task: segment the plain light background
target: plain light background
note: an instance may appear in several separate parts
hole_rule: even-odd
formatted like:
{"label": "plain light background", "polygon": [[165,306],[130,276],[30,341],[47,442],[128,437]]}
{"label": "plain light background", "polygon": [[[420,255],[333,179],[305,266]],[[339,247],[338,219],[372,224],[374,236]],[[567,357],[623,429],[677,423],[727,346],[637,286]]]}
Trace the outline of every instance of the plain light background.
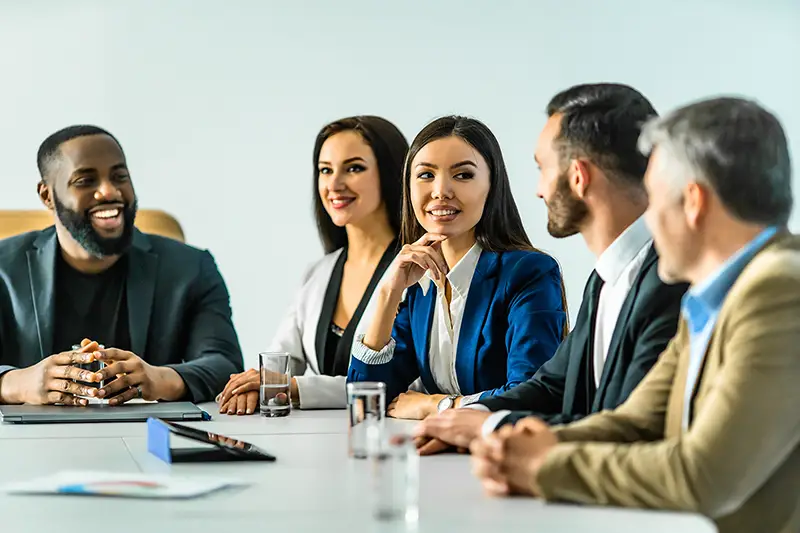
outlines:
{"label": "plain light background", "polygon": [[[538,175],[533,158],[533,146],[545,121],[544,107],[554,92],[580,82],[614,81],[632,84],[649,97],[660,112],[699,98],[724,93],[754,97],[775,112],[786,127],[797,167],[800,145],[800,0],[427,0],[383,1],[37,0],[22,2],[0,0],[0,161],[3,167],[0,209],[38,208],[36,154],[40,141],[57,129],[75,123],[93,123],[111,130],[124,144],[141,208],[163,208],[179,218],[191,244],[212,250],[229,287],[238,331],[249,367],[257,363],[257,352],[267,346],[298,285],[304,269],[322,254],[311,213],[313,140],[319,128],[328,121],[353,114],[379,114],[398,124],[410,141],[426,122],[445,113],[469,114],[483,120],[499,138],[511,177],[513,191],[534,244],[556,255],[564,269],[571,315],[576,316],[584,283],[595,261],[579,236],[557,242],[546,234],[546,210],[535,194]],[[790,227],[800,228],[797,209]]]}

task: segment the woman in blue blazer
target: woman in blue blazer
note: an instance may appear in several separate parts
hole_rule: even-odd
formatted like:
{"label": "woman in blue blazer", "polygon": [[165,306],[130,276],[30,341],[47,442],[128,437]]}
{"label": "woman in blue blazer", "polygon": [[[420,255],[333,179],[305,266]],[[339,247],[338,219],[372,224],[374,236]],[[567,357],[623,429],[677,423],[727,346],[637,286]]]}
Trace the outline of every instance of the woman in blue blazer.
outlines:
{"label": "woman in blue blazer", "polygon": [[[533,248],[526,234],[510,190],[508,177],[499,144],[489,129],[477,120],[461,117],[443,117],[429,124],[417,135],[407,155],[404,170],[402,239],[406,243],[388,270],[378,290],[376,310],[366,333],[356,338],[347,381],[381,381],[386,383],[390,417],[420,419],[447,408],[465,406],[487,396],[499,394],[530,378],[544,362],[551,358],[567,331],[566,308],[562,275],[555,259]],[[419,379],[425,392],[408,391],[409,386]]]}

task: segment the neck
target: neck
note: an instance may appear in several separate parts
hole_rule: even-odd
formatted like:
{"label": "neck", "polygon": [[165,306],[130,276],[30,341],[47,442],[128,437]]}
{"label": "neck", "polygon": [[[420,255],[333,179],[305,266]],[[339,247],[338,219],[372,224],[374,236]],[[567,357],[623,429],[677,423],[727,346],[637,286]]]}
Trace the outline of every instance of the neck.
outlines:
{"label": "neck", "polygon": [[453,267],[463,258],[476,242],[474,230],[455,237],[449,237],[442,242],[441,248],[442,254],[449,268]]}
{"label": "neck", "polygon": [[106,271],[114,265],[119,259],[119,255],[100,258],[93,256],[77,243],[65,228],[57,226],[56,230],[61,254],[67,264],[74,269],[82,273],[89,274],[95,274]]}
{"label": "neck", "polygon": [[708,278],[721,268],[727,261],[759,235],[768,226],[743,223],[731,220],[707,224],[709,228],[697,232],[704,236],[695,264],[687,270],[686,278],[693,285],[700,283]]}
{"label": "neck", "polygon": [[618,202],[602,201],[591,207],[587,219],[580,232],[591,252],[598,258],[627,228],[643,215],[647,207],[646,202],[638,201],[634,202],[630,201]]}
{"label": "neck", "polygon": [[365,264],[373,264],[378,262],[390,244],[396,237],[389,223],[388,218],[384,209],[379,209],[375,214],[356,224],[349,224],[345,226],[348,239],[347,261]]}

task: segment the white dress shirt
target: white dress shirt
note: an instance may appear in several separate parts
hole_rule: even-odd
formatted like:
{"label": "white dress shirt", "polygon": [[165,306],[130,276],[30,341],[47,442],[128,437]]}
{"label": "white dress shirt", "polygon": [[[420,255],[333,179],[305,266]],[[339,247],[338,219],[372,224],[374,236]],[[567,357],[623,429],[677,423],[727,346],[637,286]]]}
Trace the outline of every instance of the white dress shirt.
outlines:
{"label": "white dress shirt", "polygon": [[[596,317],[593,347],[593,364],[595,387],[599,386],[606,358],[621,309],[634,282],[640,271],[652,244],[652,237],[642,217],[640,217],[623,232],[600,256],[595,266],[595,270],[604,282],[600,292]],[[501,409],[487,418],[482,428],[482,434],[485,436],[493,432],[511,411]],[[474,404],[468,408],[489,411],[484,405]]]}
{"label": "white dress shirt", "polygon": [[639,273],[652,244],[652,237],[642,217],[640,217],[623,232],[599,257],[595,269],[604,283],[599,296],[593,347],[595,387],[599,386],[606,358],[621,309],[634,282]]}
{"label": "white dress shirt", "polygon": [[[451,286],[451,300],[448,307],[444,286],[434,282],[428,271],[418,282],[424,295],[427,293],[433,283],[437,290],[429,340],[429,351],[427,355],[429,359],[432,377],[437,386],[444,394],[461,396],[455,367],[460,330],[470,287],[482,250],[480,246],[476,243],[457,264],[452,267],[446,277]],[[354,340],[354,356],[370,364],[381,364],[391,360],[396,345],[393,338],[379,351],[375,351],[363,344],[363,334]],[[476,401],[480,398],[480,393],[462,397],[461,404],[466,405]],[[411,386],[418,385],[420,390],[427,393],[419,380]]]}
{"label": "white dress shirt", "polygon": [[[455,369],[458,341],[466,303],[472,279],[482,251],[480,245],[476,243],[449,272],[446,277],[451,286],[451,300],[448,307],[444,286],[436,283],[428,271],[419,282],[423,294],[427,294],[432,282],[437,291],[429,341],[429,356],[432,378],[442,393],[453,395],[461,395]],[[462,402],[476,401],[480,394],[464,398]]]}

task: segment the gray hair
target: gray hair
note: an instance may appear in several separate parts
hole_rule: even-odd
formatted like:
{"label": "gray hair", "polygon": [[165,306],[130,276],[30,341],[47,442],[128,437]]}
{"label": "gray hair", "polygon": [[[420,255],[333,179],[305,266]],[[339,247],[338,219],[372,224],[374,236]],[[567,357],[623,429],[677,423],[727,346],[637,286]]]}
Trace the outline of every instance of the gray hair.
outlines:
{"label": "gray hair", "polygon": [[793,207],[790,154],[784,130],[775,116],[755,102],[739,98],[725,97],[701,101],[678,109],[665,116],[647,121],[638,140],[639,151],[648,156],[655,147],[667,153],[667,158],[685,182],[694,181],[710,187],[734,216],[746,222],[783,226],[787,224]]}

